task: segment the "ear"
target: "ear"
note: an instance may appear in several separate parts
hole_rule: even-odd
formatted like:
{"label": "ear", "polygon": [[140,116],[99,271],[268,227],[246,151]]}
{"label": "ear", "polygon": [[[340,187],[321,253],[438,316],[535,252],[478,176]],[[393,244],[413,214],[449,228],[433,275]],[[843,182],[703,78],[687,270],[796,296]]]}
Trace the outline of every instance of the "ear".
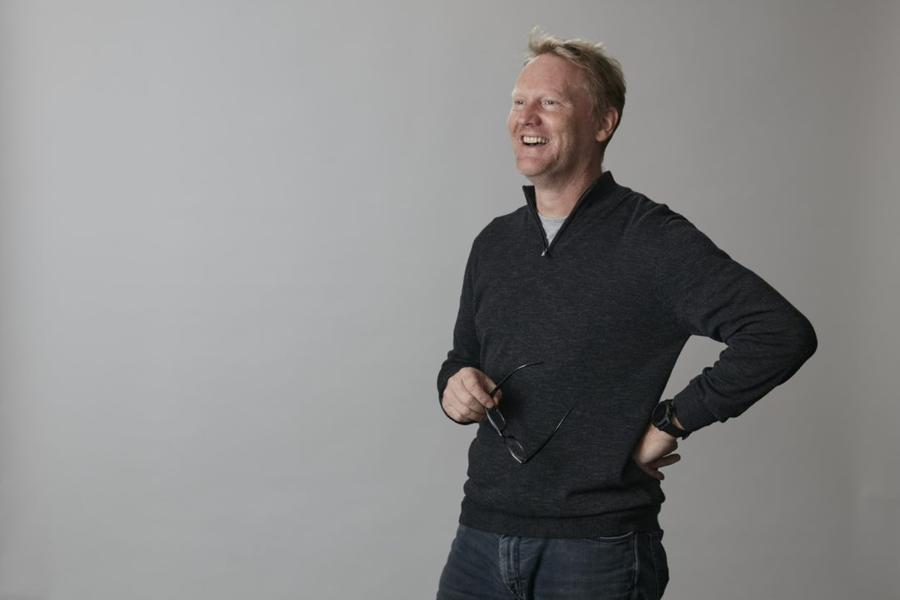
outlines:
{"label": "ear", "polygon": [[595,136],[596,141],[602,143],[608,140],[612,135],[615,130],[619,120],[620,115],[617,109],[613,107],[610,107],[605,110],[601,119],[600,127]]}

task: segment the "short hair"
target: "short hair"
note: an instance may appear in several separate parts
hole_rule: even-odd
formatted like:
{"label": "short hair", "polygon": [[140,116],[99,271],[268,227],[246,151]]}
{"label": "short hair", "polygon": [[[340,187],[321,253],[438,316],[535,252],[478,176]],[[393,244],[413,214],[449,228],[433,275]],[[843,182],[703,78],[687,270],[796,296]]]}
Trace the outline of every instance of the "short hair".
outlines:
{"label": "short hair", "polygon": [[[534,27],[529,34],[528,52],[524,64],[525,66],[542,54],[554,54],[572,63],[583,70],[586,75],[587,84],[586,88],[591,100],[593,114],[598,123],[602,123],[602,115],[610,107],[616,108],[619,114],[619,121],[614,128],[613,134],[621,122],[625,101],[626,86],[620,62],[608,54],[603,43],[594,43],[579,39],[563,40],[540,31],[539,27]],[[611,137],[604,144],[604,150]]]}

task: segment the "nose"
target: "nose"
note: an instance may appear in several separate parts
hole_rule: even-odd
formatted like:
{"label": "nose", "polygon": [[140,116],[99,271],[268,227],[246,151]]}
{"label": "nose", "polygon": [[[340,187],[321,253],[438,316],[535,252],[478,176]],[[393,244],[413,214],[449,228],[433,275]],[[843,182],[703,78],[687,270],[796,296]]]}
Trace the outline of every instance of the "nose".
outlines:
{"label": "nose", "polygon": [[535,126],[540,124],[540,119],[536,104],[532,103],[524,103],[518,112],[518,122],[520,126]]}

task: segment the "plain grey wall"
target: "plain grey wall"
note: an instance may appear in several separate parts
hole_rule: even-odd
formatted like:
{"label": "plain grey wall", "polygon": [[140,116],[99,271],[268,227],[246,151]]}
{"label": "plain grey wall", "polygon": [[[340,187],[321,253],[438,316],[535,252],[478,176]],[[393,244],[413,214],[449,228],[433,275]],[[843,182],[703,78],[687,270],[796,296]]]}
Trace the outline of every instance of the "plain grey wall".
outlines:
{"label": "plain grey wall", "polygon": [[[624,63],[629,99],[606,161],[618,180],[683,213],[735,258],[761,275],[810,318],[820,338],[818,353],[792,378],[738,419],[708,427],[681,444],[682,462],[667,469],[662,519],[671,572],[667,599],[900,598],[900,406],[896,391],[898,320],[900,101],[900,11],[896,2],[442,2],[226,2],[13,0],[2,3],[0,38],[2,157],[0,183],[0,600],[432,598],[454,532],[472,428],[453,425],[438,409],[434,377],[450,343],[466,254],[473,237],[493,216],[516,209],[523,201],[503,123],[530,27],[603,42]],[[710,340],[691,338],[665,391],[675,393],[723,348]]]}

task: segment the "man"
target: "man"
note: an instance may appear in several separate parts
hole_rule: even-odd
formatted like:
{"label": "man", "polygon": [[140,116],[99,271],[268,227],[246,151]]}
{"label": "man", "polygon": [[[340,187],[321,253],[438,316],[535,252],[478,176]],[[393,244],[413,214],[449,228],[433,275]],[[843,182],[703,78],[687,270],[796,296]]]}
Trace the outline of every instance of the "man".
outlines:
{"label": "man", "polygon": [[[626,89],[620,66],[600,45],[531,33],[529,57],[516,82],[507,124],[518,168],[532,185],[524,187],[526,204],[513,212],[496,218],[474,239],[466,266],[452,346],[437,377],[439,405],[453,422],[480,424],[469,451],[469,467],[457,534],[439,582],[438,598],[661,598],[668,581],[668,567],[657,515],[664,499],[661,469],[678,461],[677,440],[710,424],[738,416],[776,386],[789,379],[814,352],[818,342],[810,322],[766,281],[736,262],[681,215],[616,182],[602,167],[604,152],[621,119]],[[690,335],[703,335],[728,344],[712,367],[707,367],[672,399],[658,401],[680,352]]]}

